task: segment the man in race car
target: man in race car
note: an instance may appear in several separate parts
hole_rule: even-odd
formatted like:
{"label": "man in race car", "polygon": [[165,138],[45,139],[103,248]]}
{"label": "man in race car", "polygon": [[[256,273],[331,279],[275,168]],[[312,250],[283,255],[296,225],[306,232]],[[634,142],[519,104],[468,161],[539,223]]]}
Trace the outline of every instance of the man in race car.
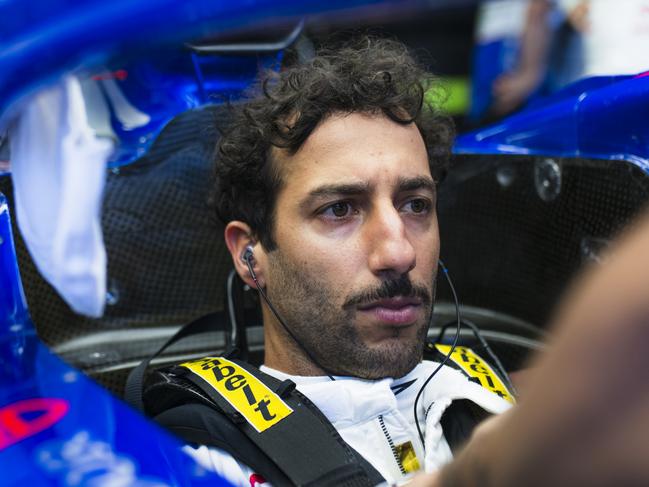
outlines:
{"label": "man in race car", "polygon": [[[342,438],[390,484],[406,482],[416,470],[434,471],[451,460],[455,449],[481,417],[506,410],[510,403],[456,368],[444,366],[430,379],[444,355],[429,345],[431,360],[422,360],[433,307],[440,246],[436,210],[437,186],[447,166],[453,137],[452,122],[428,101],[439,87],[437,81],[396,41],[365,37],[335,49],[323,49],[310,61],[272,74],[263,81],[263,94],[240,106],[218,147],[214,201],[219,217],[226,223],[225,240],[236,270],[245,283],[261,292],[265,347],[263,373],[283,381],[289,380],[320,410]],[[250,485],[268,475],[224,441],[189,449],[199,462],[225,476],[236,485]],[[236,365],[218,360],[200,362],[197,370],[211,369],[228,390],[240,390],[245,373],[235,375]],[[273,409],[272,397],[261,401],[250,392],[246,396],[255,409],[240,411],[243,424],[275,420],[282,415]],[[266,428],[255,423],[257,432]]]}

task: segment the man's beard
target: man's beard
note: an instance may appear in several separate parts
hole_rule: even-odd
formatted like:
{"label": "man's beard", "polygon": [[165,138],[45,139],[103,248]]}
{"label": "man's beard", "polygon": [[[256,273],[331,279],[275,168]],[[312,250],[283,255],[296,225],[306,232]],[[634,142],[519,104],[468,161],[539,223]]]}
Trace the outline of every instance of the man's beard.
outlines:
{"label": "man's beard", "polygon": [[[297,347],[306,349],[308,358],[316,359],[316,365],[331,374],[352,376],[369,379],[404,376],[420,362],[432,312],[435,272],[431,276],[430,287],[412,283],[407,275],[391,280],[385,280],[378,286],[347,296],[343,300],[330,283],[311,275],[306,268],[302,268],[283,256],[277,249],[269,260],[272,283],[267,290],[269,298],[292,333],[299,341]],[[354,323],[357,306],[396,296],[417,297],[426,311],[415,324],[416,334],[405,336],[401,328],[395,327],[393,337],[372,348],[364,343]],[[289,342],[290,338],[281,330]]]}

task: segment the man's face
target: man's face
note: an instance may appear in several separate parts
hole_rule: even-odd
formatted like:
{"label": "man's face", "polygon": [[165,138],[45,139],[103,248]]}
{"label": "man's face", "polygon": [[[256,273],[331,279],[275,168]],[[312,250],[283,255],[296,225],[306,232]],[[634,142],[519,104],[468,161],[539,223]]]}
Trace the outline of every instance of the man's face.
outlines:
{"label": "man's face", "polygon": [[[315,130],[296,154],[291,156],[279,151],[276,155],[284,183],[276,202],[274,231],[277,249],[268,253],[265,280],[268,295],[291,330],[320,366],[335,374],[367,378],[398,377],[405,375],[420,361],[432,307],[439,248],[435,186],[429,168],[425,145],[415,124],[400,125],[383,116],[355,113],[329,117]],[[274,321],[270,327],[272,337],[291,341]]]}

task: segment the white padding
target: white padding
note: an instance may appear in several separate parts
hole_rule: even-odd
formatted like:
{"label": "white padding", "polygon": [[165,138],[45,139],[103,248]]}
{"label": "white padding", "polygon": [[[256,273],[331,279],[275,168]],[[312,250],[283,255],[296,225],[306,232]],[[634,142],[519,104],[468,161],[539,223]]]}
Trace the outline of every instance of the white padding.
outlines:
{"label": "white padding", "polygon": [[97,138],[88,124],[85,106],[78,78],[68,76],[56,86],[41,91],[25,103],[10,125],[11,163],[18,226],[37,268],[45,278],[60,294],[75,312],[97,318],[103,314],[106,294],[106,256],[100,223],[102,194],[105,181],[106,161],[112,149],[111,141]]}

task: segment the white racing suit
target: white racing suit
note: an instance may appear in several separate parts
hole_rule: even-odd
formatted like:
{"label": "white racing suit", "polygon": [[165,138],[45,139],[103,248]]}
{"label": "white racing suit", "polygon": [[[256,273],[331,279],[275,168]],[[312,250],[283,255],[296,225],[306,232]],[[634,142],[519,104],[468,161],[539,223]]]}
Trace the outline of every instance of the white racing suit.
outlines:
{"label": "white racing suit", "polygon": [[[477,383],[461,371],[444,366],[426,386],[418,402],[417,417],[425,439],[422,446],[415,423],[414,405],[417,394],[438,363],[424,360],[404,377],[398,379],[366,380],[350,377],[315,377],[291,376],[264,366],[260,370],[281,380],[289,379],[296,383],[298,390],[308,397],[323,412],[345,441],[374,466],[390,485],[399,485],[409,480],[416,471],[434,472],[452,459],[452,452],[442,430],[440,419],[453,400],[467,399],[491,415],[501,413],[510,407],[511,396],[506,395],[507,400]],[[205,468],[216,472],[237,486],[269,485],[262,477],[221,450],[205,446],[194,447],[186,446],[185,450]]]}

